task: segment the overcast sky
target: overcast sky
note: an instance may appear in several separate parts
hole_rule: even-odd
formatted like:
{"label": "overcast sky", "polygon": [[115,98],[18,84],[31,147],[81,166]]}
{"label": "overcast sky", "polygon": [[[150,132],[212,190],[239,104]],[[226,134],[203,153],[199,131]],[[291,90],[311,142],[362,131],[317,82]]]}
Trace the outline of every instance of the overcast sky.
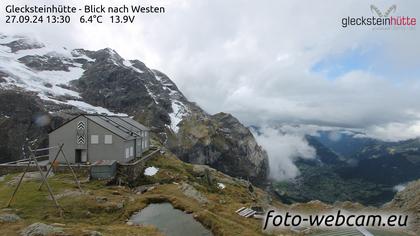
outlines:
{"label": "overcast sky", "polygon": [[[6,24],[2,18],[0,32],[29,34],[46,43],[74,48],[97,49],[107,47],[114,48],[126,59],[140,59],[150,67],[160,70],[170,76],[189,99],[196,102],[210,113],[223,111],[232,113],[246,124],[261,124],[273,121],[364,128],[373,136],[392,140],[414,137],[420,134],[420,34],[420,27],[409,30],[373,30],[370,26],[341,28],[341,17],[373,16],[367,1],[287,1],[271,0],[261,1],[229,0],[163,0],[159,1],[124,1],[146,5],[166,6],[166,14],[138,17],[135,24],[119,25],[83,25],[79,24],[50,26],[42,25],[23,26]],[[395,14],[420,18],[420,1],[372,1],[383,12],[393,4],[398,5]],[[12,2],[21,4],[35,2],[22,0],[17,1],[3,0],[0,4],[3,12],[4,6]],[[83,1],[45,1],[37,1],[40,6],[44,2],[60,4]],[[119,3],[123,1],[91,1],[91,3]]]}

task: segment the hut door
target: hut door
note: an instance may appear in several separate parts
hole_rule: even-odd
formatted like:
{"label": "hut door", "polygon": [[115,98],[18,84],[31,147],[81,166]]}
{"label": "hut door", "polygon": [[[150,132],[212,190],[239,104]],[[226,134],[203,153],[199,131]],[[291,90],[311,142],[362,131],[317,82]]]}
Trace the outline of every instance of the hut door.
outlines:
{"label": "hut door", "polygon": [[81,151],[83,150],[77,149],[75,151],[75,163],[81,163]]}
{"label": "hut door", "polygon": [[75,155],[75,162],[78,163],[87,162],[87,150],[76,149],[75,152],[76,152]]}

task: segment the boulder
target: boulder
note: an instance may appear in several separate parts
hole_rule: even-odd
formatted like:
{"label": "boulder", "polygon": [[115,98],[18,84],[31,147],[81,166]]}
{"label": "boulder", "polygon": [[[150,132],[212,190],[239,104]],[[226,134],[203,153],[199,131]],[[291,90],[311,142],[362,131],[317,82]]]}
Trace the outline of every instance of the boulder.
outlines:
{"label": "boulder", "polygon": [[192,198],[196,200],[201,204],[205,204],[209,202],[209,200],[202,194],[198,191],[192,186],[187,183],[183,182],[185,183],[182,183],[180,187],[179,187],[184,194],[185,195],[188,197]]}
{"label": "boulder", "polygon": [[102,196],[98,196],[97,198],[96,196],[96,202],[99,203],[104,203],[108,201],[108,199],[107,198]]}
{"label": "boulder", "polygon": [[21,220],[21,219],[18,215],[14,214],[0,214],[0,223],[13,223]]}
{"label": "boulder", "polygon": [[58,236],[62,236],[66,235],[63,230],[62,228],[56,227],[55,227],[41,223],[34,223],[23,230],[20,235],[23,236],[49,236],[53,235]]}
{"label": "boulder", "polygon": [[83,236],[102,236],[102,233],[101,233],[97,231],[84,230],[83,232]]}

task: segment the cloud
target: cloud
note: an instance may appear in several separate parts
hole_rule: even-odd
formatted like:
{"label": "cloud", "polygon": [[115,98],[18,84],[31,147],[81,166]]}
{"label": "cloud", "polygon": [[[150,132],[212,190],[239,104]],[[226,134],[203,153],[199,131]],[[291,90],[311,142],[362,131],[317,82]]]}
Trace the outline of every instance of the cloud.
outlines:
{"label": "cloud", "polygon": [[354,137],[368,137],[388,141],[394,142],[399,141],[420,137],[420,121],[415,122],[405,123],[391,123],[381,126],[372,126],[366,129],[366,134],[359,134]]}
{"label": "cloud", "polygon": [[306,135],[315,136],[319,136],[321,131],[328,131],[328,138],[332,141],[339,142],[343,135],[348,135],[354,138],[372,138],[381,140],[394,142],[409,139],[420,136],[420,122],[410,123],[411,124],[397,123],[388,124],[385,126],[373,126],[366,129],[349,128],[325,126],[298,124],[293,125],[289,124],[279,124],[263,125],[259,130],[251,129],[259,144],[267,151],[269,157],[270,177],[275,180],[280,181],[289,180],[299,176],[300,172],[294,162],[299,159],[315,159],[317,156],[315,148],[310,145],[306,139]]}
{"label": "cloud", "polygon": [[294,162],[299,158],[306,159],[312,159],[316,158],[316,150],[308,144],[301,132],[290,132],[291,128],[287,132],[266,126],[257,132],[253,132],[257,140],[266,150],[269,157],[270,177],[275,180],[287,180],[292,179],[299,175],[300,173]]}

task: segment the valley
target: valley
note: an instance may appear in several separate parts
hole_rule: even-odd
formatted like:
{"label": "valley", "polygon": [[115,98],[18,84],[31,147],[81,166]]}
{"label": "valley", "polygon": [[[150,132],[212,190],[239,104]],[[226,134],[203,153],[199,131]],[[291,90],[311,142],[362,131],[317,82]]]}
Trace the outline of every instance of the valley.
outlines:
{"label": "valley", "polygon": [[358,202],[365,205],[379,206],[391,200],[397,192],[396,186],[420,179],[420,164],[418,160],[420,156],[420,141],[417,139],[399,142],[387,142],[366,138],[357,138],[344,134],[342,139],[333,141],[326,137],[329,133],[321,132],[320,136],[308,136],[307,139],[309,144],[317,150],[317,158],[313,160],[298,160],[296,164],[301,174],[293,180],[273,183],[273,189],[280,197],[291,202],[305,202],[317,199],[330,203],[338,201],[347,201]]}

